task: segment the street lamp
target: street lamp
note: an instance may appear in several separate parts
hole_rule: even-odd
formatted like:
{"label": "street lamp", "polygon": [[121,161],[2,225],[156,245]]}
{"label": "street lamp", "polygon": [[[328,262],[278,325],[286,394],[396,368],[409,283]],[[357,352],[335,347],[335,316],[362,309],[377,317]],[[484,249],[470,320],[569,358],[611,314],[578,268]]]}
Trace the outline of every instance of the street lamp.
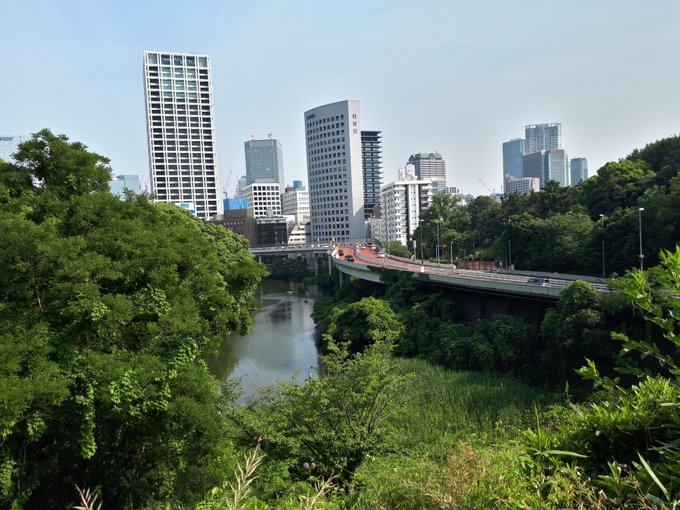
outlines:
{"label": "street lamp", "polygon": [[643,210],[644,212],[644,208],[640,207],[639,209],[638,207],[639,225],[639,253],[640,265],[640,269],[643,270],[643,266],[644,256],[642,246],[642,231],[641,214]]}
{"label": "street lamp", "polygon": [[439,230],[440,222],[443,221],[441,217],[437,220],[436,219],[437,227],[437,238],[436,255],[437,263],[439,263],[440,259],[440,243]]}
{"label": "street lamp", "polygon": [[604,279],[606,278],[605,265],[605,249],[604,228],[604,223],[605,217],[603,214],[599,214],[600,220],[601,218],[602,241],[602,278]]}
{"label": "street lamp", "polygon": [[424,265],[424,261],[423,242],[423,220],[419,220],[420,237],[420,241],[421,261],[421,265]]}

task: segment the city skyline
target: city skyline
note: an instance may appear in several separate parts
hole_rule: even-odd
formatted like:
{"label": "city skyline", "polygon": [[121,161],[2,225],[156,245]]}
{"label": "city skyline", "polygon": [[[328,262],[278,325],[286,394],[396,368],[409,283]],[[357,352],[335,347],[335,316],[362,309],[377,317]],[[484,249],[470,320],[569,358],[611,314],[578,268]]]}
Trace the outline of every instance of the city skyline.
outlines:
{"label": "city skyline", "polygon": [[[88,3],[81,0],[60,5],[39,0],[30,6],[14,3],[3,7],[4,28],[0,40],[7,49],[3,68],[17,70],[0,85],[0,135],[25,135],[47,127],[88,145],[94,151],[109,157],[115,174],[137,174],[149,181],[140,62],[144,50],[211,54],[220,183],[232,196],[238,176],[245,174],[242,143],[252,134],[262,139],[271,131],[286,151],[286,185],[299,178],[306,182],[305,138],[298,118],[309,108],[350,98],[362,102],[363,129],[383,131],[383,181],[391,181],[411,153],[439,151],[447,161],[447,183],[465,193],[486,194],[478,178],[499,191],[502,177],[502,143],[518,135],[516,125],[560,121],[565,131],[563,145],[571,154],[588,156],[591,176],[606,162],[616,160],[654,140],[679,133],[680,101],[673,88],[680,79],[678,66],[663,65],[677,53],[680,28],[680,4],[662,1],[646,5],[633,1],[582,3],[554,18],[552,6],[537,1],[514,5],[497,1],[482,5],[434,1],[413,4],[399,1],[388,4],[305,2],[283,8],[272,2],[243,6],[197,1],[196,8],[211,15],[188,24],[179,3]],[[413,25],[413,19],[427,19],[427,25]],[[419,75],[417,80],[404,79],[405,72]],[[413,32],[414,37],[395,37]]]}

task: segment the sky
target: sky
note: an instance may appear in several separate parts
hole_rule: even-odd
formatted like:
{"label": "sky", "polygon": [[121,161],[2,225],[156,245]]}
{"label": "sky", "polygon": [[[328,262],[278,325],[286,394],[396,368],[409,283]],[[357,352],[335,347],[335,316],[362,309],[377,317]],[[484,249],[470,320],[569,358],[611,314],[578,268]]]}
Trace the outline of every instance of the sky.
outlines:
{"label": "sky", "polygon": [[149,169],[143,74],[143,51],[150,50],[207,54],[211,56],[220,185],[232,197],[238,177],[245,174],[243,143],[251,138],[266,138],[270,133],[283,144],[286,183],[301,179],[307,185],[303,111],[347,98],[361,101],[362,129],[383,131],[383,184],[393,181],[412,153],[439,151],[446,160],[448,185],[475,196],[501,190],[503,141],[523,136],[526,124],[561,122],[563,147],[570,157],[587,157],[591,175],[606,162],[615,161],[650,142],[680,133],[680,3],[676,0],[465,1],[455,0],[236,1],[232,0],[155,1],[27,0],[3,3],[0,9],[0,44],[3,50],[0,77],[0,135],[26,135],[47,127],[110,158],[114,174],[138,174],[148,183]]}

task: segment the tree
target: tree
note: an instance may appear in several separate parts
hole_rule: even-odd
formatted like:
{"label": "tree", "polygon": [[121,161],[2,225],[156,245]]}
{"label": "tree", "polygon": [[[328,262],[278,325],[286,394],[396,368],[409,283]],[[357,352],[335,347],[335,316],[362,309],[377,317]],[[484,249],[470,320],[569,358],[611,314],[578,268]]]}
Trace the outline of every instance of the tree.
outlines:
{"label": "tree", "polygon": [[15,198],[19,196],[24,192],[32,189],[32,185],[31,178],[25,172],[18,168],[13,164],[0,160],[0,204],[7,203],[10,198]]}
{"label": "tree", "polygon": [[373,297],[369,297],[343,307],[332,309],[329,319],[329,325],[325,335],[332,338],[336,343],[346,343],[351,352],[361,352],[368,346],[379,341],[383,341],[393,344],[403,335],[403,326],[394,312],[387,302]]}
{"label": "tree", "polygon": [[626,208],[635,206],[638,199],[653,180],[654,175],[644,161],[621,161],[607,163],[598,170],[597,176],[588,179],[580,185],[581,191],[579,201],[588,208],[591,218],[595,220],[599,219],[599,214],[610,215],[618,208]]}
{"label": "tree", "polygon": [[50,191],[61,197],[86,194],[95,191],[103,191],[108,190],[111,173],[111,169],[108,165],[109,159],[92,152],[87,151],[87,147],[79,142],[72,142],[64,135],[55,135],[48,129],[44,129],[33,135],[32,139],[21,144],[15,156],[18,166],[27,176],[40,180],[43,189]]}
{"label": "tree", "polygon": [[567,285],[560,294],[556,309],[547,310],[541,325],[541,335],[550,353],[551,361],[545,361],[551,369],[548,375],[555,384],[566,380],[574,382],[574,371],[581,366],[584,357],[612,363],[615,353],[611,344],[601,308],[601,295],[590,283],[578,280]]}
{"label": "tree", "polygon": [[271,276],[275,279],[294,279],[299,280],[309,275],[309,271],[306,258],[300,256],[295,257],[281,257],[275,258],[271,266]]}
{"label": "tree", "polygon": [[502,225],[500,221],[501,209],[501,205],[490,197],[486,196],[478,196],[472,200],[468,206],[468,210],[470,217],[471,235],[474,248],[488,247],[496,237],[500,235],[502,230]]}
{"label": "tree", "polygon": [[291,383],[283,383],[267,392],[263,399],[253,403],[237,417],[250,437],[260,437],[262,449],[272,461],[286,461],[289,472],[299,479],[305,480],[311,475],[329,477],[334,475],[349,484],[356,470],[366,457],[383,452],[386,443],[385,422],[404,406],[404,387],[410,377],[397,374],[390,358],[393,346],[389,341],[380,340],[371,344],[361,353],[351,354],[346,343],[337,343],[328,336],[328,354],[321,358],[324,372],[322,378],[308,379],[304,387]]}
{"label": "tree", "polygon": [[410,250],[399,241],[389,241],[387,249],[388,253],[397,257],[408,258],[411,256]]}
{"label": "tree", "polygon": [[680,168],[680,136],[676,135],[648,144],[641,150],[634,150],[626,159],[632,161],[645,161],[656,175],[654,181],[656,185],[667,187],[671,179],[678,175]]}
{"label": "tree", "polygon": [[[534,454],[533,472],[549,477],[566,469],[579,473],[579,478],[594,486],[591,493],[599,495],[595,498],[617,508],[674,508],[680,503],[680,483],[677,475],[680,468],[680,417],[678,406],[680,364],[677,355],[680,348],[679,318],[680,314],[680,245],[675,250],[660,252],[660,265],[646,272],[636,269],[615,283],[621,292],[642,315],[649,326],[647,338],[635,339],[622,332],[611,334],[621,345],[621,361],[627,360],[616,369],[627,376],[626,381],[601,375],[596,363],[589,358],[586,366],[579,370],[580,375],[594,383],[595,392],[587,402],[565,408],[551,427],[528,434],[531,450]],[[578,312],[575,307],[569,306],[570,312]]]}
{"label": "tree", "polygon": [[21,168],[42,180],[38,188],[26,188],[26,180],[0,179],[9,190],[0,213],[0,375],[0,386],[4,400],[0,407],[0,501],[2,506],[64,507],[72,500],[74,483],[100,491],[108,507],[140,507],[155,501],[195,502],[221,478],[220,471],[230,466],[227,430],[217,381],[210,375],[200,357],[219,342],[225,332],[249,326],[248,300],[264,271],[248,253],[246,239],[213,225],[207,225],[174,205],[152,203],[143,195],[120,200],[107,192],[108,170],[103,157],[87,152],[84,146],[44,131],[20,147]]}
{"label": "tree", "polygon": [[434,257],[437,252],[436,247],[438,239],[440,244],[440,256],[453,244],[454,254],[467,249],[469,236],[468,231],[470,223],[470,217],[467,208],[459,203],[460,199],[455,196],[438,194],[433,197],[431,205],[421,215],[422,224],[414,233],[413,238],[420,242],[420,229],[423,228],[423,249],[426,257]]}
{"label": "tree", "polygon": [[594,246],[593,240],[595,225],[585,213],[555,214],[545,219],[534,217],[526,213],[511,218],[506,224],[504,234],[496,248],[498,258],[504,258],[509,240],[512,245],[512,261],[517,268],[527,270],[584,274],[596,271],[599,251],[593,252]]}

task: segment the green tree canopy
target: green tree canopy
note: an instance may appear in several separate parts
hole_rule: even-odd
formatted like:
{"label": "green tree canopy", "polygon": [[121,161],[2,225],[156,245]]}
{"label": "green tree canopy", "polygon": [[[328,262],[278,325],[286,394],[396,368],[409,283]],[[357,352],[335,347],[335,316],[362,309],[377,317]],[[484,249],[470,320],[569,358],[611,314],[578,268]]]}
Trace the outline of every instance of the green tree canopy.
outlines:
{"label": "green tree canopy", "polygon": [[411,254],[410,250],[399,241],[389,241],[387,249],[388,253],[395,256],[405,258],[410,258]]}
{"label": "green tree canopy", "polygon": [[585,281],[574,281],[564,288],[560,295],[557,308],[548,310],[541,324],[541,334],[553,359],[552,365],[554,368],[549,375],[553,382],[575,380],[575,370],[582,365],[584,357],[594,359],[611,361],[614,354],[608,332],[604,327],[604,318],[601,307],[601,293]]}
{"label": "green tree canopy", "polygon": [[597,175],[583,182],[580,187],[581,191],[580,202],[586,206],[592,218],[596,220],[600,214],[610,215],[618,208],[634,207],[640,197],[653,180],[654,175],[644,161],[629,161],[611,162],[606,164],[598,170]]}
{"label": "green tree canopy", "polygon": [[386,341],[393,344],[398,340],[403,333],[403,327],[396,314],[386,301],[369,297],[343,307],[334,309],[330,315],[328,328],[326,334],[336,342],[348,344],[352,352],[359,352],[364,350],[367,346],[379,341]]}
{"label": "green tree canopy", "polygon": [[87,146],[79,142],[72,142],[64,135],[55,135],[48,129],[44,129],[33,135],[32,139],[21,144],[18,151],[15,155],[18,167],[27,175],[41,182],[42,188],[61,197],[86,194],[95,191],[103,191],[108,189],[111,178],[111,169],[108,165],[109,159],[95,153],[87,151]]}
{"label": "green tree canopy", "polygon": [[512,247],[512,263],[518,269],[587,274],[591,269],[592,260],[597,260],[590,252],[593,248],[592,236],[593,238],[595,225],[585,213],[556,214],[544,219],[524,213],[513,217],[506,223],[503,237],[496,248],[500,257],[507,253],[508,239]]}
{"label": "green tree canopy", "polygon": [[386,421],[404,406],[404,387],[410,377],[397,374],[393,363],[389,358],[393,347],[391,342],[381,339],[367,346],[364,352],[352,354],[344,343],[337,344],[332,338],[327,338],[329,353],[321,358],[325,372],[323,377],[308,380],[304,386],[283,382],[265,394],[264,398],[251,404],[250,408],[241,412],[238,417],[250,437],[260,437],[262,448],[272,460],[285,463],[288,476],[306,481],[310,476],[337,476],[346,483],[350,482],[357,468],[369,456],[384,452],[386,445]]}
{"label": "green tree canopy", "polygon": [[120,200],[106,191],[109,171],[104,158],[45,130],[18,149],[19,168],[41,180],[36,189],[24,179],[12,179],[14,168],[3,164],[0,182],[7,191],[0,213],[0,354],[0,443],[0,506],[64,507],[73,500],[73,483],[100,490],[109,507],[141,507],[154,501],[195,501],[222,476],[218,473],[229,463],[225,423],[219,407],[219,384],[208,372],[200,357],[219,343],[224,333],[249,326],[248,300],[264,271],[248,252],[246,240],[222,228],[207,224],[173,205],[152,203],[143,195]]}

